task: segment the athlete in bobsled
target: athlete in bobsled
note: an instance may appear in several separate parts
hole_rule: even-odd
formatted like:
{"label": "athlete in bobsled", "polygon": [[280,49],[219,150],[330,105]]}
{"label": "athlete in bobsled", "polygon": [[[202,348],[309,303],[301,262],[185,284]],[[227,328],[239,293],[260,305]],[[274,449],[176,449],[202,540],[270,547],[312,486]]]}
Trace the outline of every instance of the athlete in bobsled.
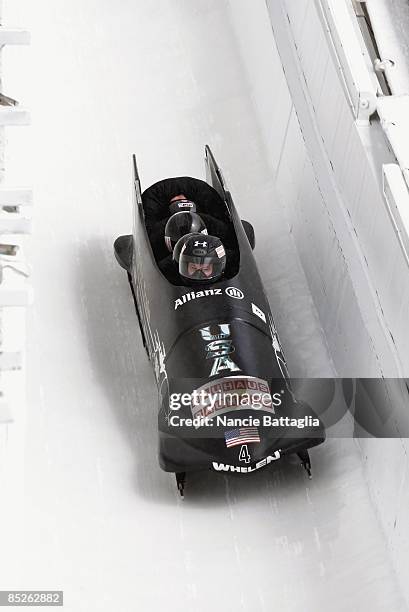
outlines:
{"label": "athlete in bobsled", "polygon": [[[127,272],[133,294],[144,346],[152,363],[159,392],[158,428],[159,436],[159,463],[163,470],[175,473],[179,490],[183,495],[186,473],[206,469],[225,472],[251,473],[286,455],[297,454],[309,475],[311,471],[308,449],[323,442],[326,432],[312,407],[295,399],[292,392],[285,361],[268,301],[265,294],[252,251],[255,243],[253,227],[240,218],[210,150],[206,148],[207,182],[189,177],[180,177],[159,181],[142,193],[135,160],[135,208],[133,234],[119,237],[115,242],[115,252],[118,262]],[[278,406],[283,419],[273,426],[264,426],[274,419]],[[225,391],[234,391],[233,403],[225,402]],[[266,403],[260,406],[255,402],[260,394],[266,395]],[[176,399],[187,395],[190,402],[177,405]],[[239,417],[249,425],[236,424]],[[297,422],[303,423],[303,429],[297,430]],[[248,405],[243,402],[244,397],[250,398]]]}
{"label": "athlete in bobsled", "polygon": [[[169,211],[171,215],[166,221],[164,229],[164,242],[168,253],[158,261],[159,267],[165,276],[174,284],[188,285],[200,282],[213,282],[221,278],[226,266],[226,253],[222,242],[218,236],[208,235],[208,226],[214,231],[218,231],[223,235],[227,235],[227,230],[223,222],[208,214],[198,215],[196,203],[187,199],[185,195],[180,194],[170,200]],[[152,233],[152,240],[162,244],[161,233],[164,221],[157,224]]]}
{"label": "athlete in bobsled", "polygon": [[[172,217],[166,227],[167,234],[165,239],[172,249],[171,254],[160,262],[159,266],[168,279],[181,285],[192,286],[199,284],[209,284],[220,279],[225,271],[226,263],[226,255],[224,247],[219,237],[207,235],[205,229],[201,232],[187,231],[175,242],[169,236],[169,224],[174,221]],[[176,213],[180,215],[193,215],[196,213]]]}

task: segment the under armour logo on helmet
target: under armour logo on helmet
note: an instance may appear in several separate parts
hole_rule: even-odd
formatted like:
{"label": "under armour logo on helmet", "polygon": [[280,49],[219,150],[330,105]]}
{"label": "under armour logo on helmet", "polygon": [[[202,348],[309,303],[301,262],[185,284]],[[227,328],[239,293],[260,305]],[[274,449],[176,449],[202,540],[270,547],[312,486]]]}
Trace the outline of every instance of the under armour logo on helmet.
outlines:
{"label": "under armour logo on helmet", "polygon": [[195,241],[194,246],[196,247],[200,245],[204,247],[208,246],[207,245],[207,242],[203,242]]}

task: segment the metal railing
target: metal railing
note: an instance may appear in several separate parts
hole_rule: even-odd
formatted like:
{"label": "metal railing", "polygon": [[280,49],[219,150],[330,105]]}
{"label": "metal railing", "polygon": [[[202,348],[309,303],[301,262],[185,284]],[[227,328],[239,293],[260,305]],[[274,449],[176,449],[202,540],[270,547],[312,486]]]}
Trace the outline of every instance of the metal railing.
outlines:
{"label": "metal railing", "polygon": [[328,41],[338,67],[346,96],[356,120],[367,124],[377,108],[377,95],[379,91],[379,82],[376,76],[368,51],[364,42],[353,6],[349,0],[315,0],[316,7],[326,33]]}
{"label": "metal railing", "polygon": [[[24,329],[24,308],[31,302],[32,292],[28,279],[29,273],[25,251],[26,235],[31,232],[32,193],[30,189],[4,187],[4,167],[0,174],[0,424],[12,421],[17,396],[21,399],[21,389],[24,384],[24,371],[23,373],[25,336]],[[29,112],[15,100],[5,93],[1,83],[0,92],[0,156],[4,161],[5,133],[7,126],[28,125],[30,121]],[[27,45],[30,41],[30,34],[26,30],[8,29],[0,25],[0,55],[4,45]]]}

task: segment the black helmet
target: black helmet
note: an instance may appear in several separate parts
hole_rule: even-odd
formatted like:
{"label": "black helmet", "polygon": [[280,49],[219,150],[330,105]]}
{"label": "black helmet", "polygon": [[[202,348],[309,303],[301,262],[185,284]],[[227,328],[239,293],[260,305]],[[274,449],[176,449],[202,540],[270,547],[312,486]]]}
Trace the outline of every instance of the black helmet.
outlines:
{"label": "black helmet", "polygon": [[207,234],[207,229],[202,219],[198,214],[185,211],[186,212],[179,212],[172,215],[168,221],[165,228],[165,242],[169,251],[172,252],[177,241],[183,236],[190,233],[198,233]]}
{"label": "black helmet", "polygon": [[194,235],[185,236],[180,249],[179,259],[179,272],[182,277],[193,283],[207,283],[214,282],[219,279],[223,275],[226,265],[226,256],[224,247],[221,241],[218,237],[200,234],[192,234]]}
{"label": "black helmet", "polygon": [[174,201],[170,203],[169,210],[171,214],[173,214],[177,212],[181,212],[185,211],[190,212],[196,212],[196,204],[192,201],[188,199],[180,199]]}
{"label": "black helmet", "polygon": [[172,256],[173,262],[175,262],[177,266],[178,270],[179,269],[179,265],[180,253],[188,237],[192,236],[196,236],[196,234],[195,233],[191,233],[181,237],[175,245],[173,251]]}

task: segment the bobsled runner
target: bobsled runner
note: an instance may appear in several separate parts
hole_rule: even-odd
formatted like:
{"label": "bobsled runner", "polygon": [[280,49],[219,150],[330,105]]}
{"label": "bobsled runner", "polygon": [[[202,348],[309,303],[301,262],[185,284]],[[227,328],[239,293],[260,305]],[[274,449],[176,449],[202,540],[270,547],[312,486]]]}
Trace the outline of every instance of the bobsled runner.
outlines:
{"label": "bobsled runner", "polygon": [[[187,177],[167,179],[154,184],[142,193],[135,155],[133,159],[135,196],[133,234],[121,236],[114,243],[115,257],[127,273],[137,313],[143,344],[153,367],[158,389],[159,464],[163,470],[175,473],[178,489],[183,497],[186,473],[206,469],[222,472],[251,473],[289,454],[297,454],[310,477],[311,469],[308,449],[323,442],[325,437],[324,427],[310,406],[294,397],[278,335],[253,254],[255,238],[251,224],[240,219],[222,174],[208,146],[205,147],[206,181]],[[168,201],[180,192],[199,205],[199,211],[217,219],[227,230],[224,239],[228,256],[224,275],[214,283],[189,285],[168,277],[160,265],[162,241],[157,231],[169,216]]]}

